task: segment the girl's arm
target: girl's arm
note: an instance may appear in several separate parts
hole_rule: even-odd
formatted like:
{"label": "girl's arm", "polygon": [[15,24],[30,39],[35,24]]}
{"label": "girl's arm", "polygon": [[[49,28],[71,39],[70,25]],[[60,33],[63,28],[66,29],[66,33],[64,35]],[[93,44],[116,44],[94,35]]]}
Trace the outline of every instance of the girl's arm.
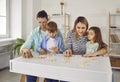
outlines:
{"label": "girl's arm", "polygon": [[89,53],[82,56],[84,57],[90,57],[101,56],[105,55],[107,52],[107,48],[103,48],[93,53]]}

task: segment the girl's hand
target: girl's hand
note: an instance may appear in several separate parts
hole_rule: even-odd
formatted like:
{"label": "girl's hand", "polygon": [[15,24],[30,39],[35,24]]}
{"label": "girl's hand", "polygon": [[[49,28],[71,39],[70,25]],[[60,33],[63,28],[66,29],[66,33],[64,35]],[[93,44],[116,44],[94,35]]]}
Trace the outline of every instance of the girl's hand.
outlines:
{"label": "girl's hand", "polygon": [[49,49],[55,51],[57,51],[60,49],[56,46],[53,47]]}
{"label": "girl's hand", "polygon": [[72,52],[71,49],[69,49],[65,51],[64,50],[63,54],[65,57],[69,57],[72,56]]}
{"label": "girl's hand", "polygon": [[45,50],[44,49],[40,49],[39,54],[43,55],[47,54]]}
{"label": "girl's hand", "polygon": [[89,54],[84,54],[83,57],[93,57],[97,56],[93,53],[87,53]]}

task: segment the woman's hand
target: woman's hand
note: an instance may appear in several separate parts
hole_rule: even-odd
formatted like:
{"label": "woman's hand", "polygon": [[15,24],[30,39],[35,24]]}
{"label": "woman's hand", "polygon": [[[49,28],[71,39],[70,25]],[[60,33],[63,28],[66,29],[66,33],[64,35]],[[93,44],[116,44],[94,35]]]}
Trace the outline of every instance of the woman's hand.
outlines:
{"label": "woman's hand", "polygon": [[60,49],[56,46],[53,47],[49,49],[55,51],[57,51]]}
{"label": "woman's hand", "polygon": [[39,54],[43,55],[47,54],[45,50],[44,49],[40,49]]}
{"label": "woman's hand", "polygon": [[31,49],[24,48],[20,51],[22,51],[22,57],[26,58],[30,58],[34,56],[32,54],[30,50]]}
{"label": "woman's hand", "polygon": [[87,53],[89,54],[84,54],[83,57],[95,57],[96,56],[95,53]]}
{"label": "woman's hand", "polygon": [[72,56],[72,52],[71,49],[69,49],[63,52],[64,57],[65,56],[68,57]]}

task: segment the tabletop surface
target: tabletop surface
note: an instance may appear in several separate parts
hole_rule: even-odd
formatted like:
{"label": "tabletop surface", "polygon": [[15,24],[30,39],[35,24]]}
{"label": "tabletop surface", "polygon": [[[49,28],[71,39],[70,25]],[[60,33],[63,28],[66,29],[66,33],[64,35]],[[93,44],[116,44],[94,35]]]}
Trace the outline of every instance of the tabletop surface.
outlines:
{"label": "tabletop surface", "polygon": [[83,57],[80,55],[72,55],[72,57],[65,57],[61,54],[55,54],[57,55],[52,54],[46,55],[39,55],[39,56],[34,53],[34,57],[32,58],[27,58],[19,57],[12,60],[13,61],[28,63],[37,64],[46,65],[58,67],[73,69],[80,70],[91,71],[96,72],[107,73],[111,72],[111,68],[110,64],[109,57],[99,57],[101,56],[97,57],[88,57],[90,58]]}

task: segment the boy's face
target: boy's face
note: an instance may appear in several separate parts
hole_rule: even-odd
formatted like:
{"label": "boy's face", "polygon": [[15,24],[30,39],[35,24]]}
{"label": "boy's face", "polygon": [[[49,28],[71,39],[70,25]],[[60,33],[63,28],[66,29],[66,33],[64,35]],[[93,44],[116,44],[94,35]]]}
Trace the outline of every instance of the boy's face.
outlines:
{"label": "boy's face", "polygon": [[54,38],[55,38],[56,32],[57,31],[53,32],[48,31],[48,33],[49,37]]}
{"label": "boy's face", "polygon": [[95,32],[93,30],[89,30],[88,33],[88,39],[94,41],[95,39]]}
{"label": "boy's face", "polygon": [[48,21],[45,17],[43,18],[37,18],[38,25],[39,25],[41,29],[46,29],[47,21]]}

